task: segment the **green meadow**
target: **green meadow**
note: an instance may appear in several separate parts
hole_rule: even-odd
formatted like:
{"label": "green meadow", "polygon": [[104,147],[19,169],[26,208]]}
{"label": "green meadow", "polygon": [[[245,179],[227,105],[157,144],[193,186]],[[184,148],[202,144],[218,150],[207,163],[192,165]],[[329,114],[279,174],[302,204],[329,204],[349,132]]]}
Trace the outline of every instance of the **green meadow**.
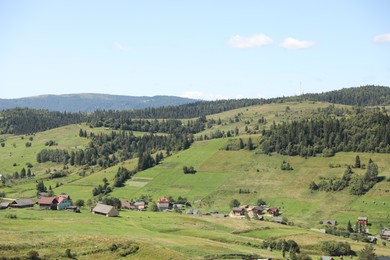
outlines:
{"label": "green meadow", "polygon": [[[110,218],[91,214],[86,206],[81,213],[39,210],[37,206],[31,209],[12,209],[0,210],[0,257],[24,257],[29,251],[34,250],[47,259],[66,259],[65,250],[69,249],[79,259],[111,259],[120,258],[119,251],[111,250],[113,244],[139,249],[126,257],[136,259],[195,259],[210,258],[218,259],[230,254],[253,255],[282,259],[281,252],[261,249],[260,245],[265,240],[294,239],[300,246],[302,251],[316,259],[321,255],[320,246],[321,241],[330,240],[348,241],[356,252],[363,247],[365,243],[312,231],[311,228],[322,228],[321,220],[336,220],[339,227],[346,227],[349,220],[354,224],[359,216],[368,216],[370,234],[377,235],[381,226],[390,228],[390,162],[388,154],[368,153],[338,153],[332,157],[326,158],[321,156],[308,158],[283,156],[277,154],[265,155],[258,149],[252,150],[226,151],[225,147],[237,137],[194,142],[188,150],[175,152],[155,167],[137,173],[120,188],[115,188],[109,195],[124,200],[138,199],[141,195],[149,195],[155,200],[162,196],[185,197],[191,202],[193,208],[206,213],[213,212],[230,213],[230,200],[237,199],[243,205],[254,205],[260,197],[271,207],[279,207],[283,215],[291,225],[282,225],[270,222],[271,216],[265,216],[266,221],[250,221],[243,219],[196,216],[169,212],[137,212],[121,210],[120,217]],[[51,163],[36,163],[36,154],[43,149],[78,149],[86,146],[90,140],[79,137],[79,129],[95,132],[112,131],[104,128],[89,128],[85,123],[58,128],[28,136],[0,136],[6,145],[0,148],[0,174],[11,174],[24,168],[29,162],[36,177],[12,182],[0,188],[0,192],[10,199],[30,197],[36,200],[36,181],[41,180],[57,194],[64,192],[70,195],[73,201],[92,199],[92,190],[106,178],[111,184],[119,166],[131,169],[137,168],[137,159],[128,160],[106,169],[95,167],[83,168],[69,167],[69,176],[50,180],[46,170],[62,169],[64,165]],[[260,127],[268,127],[270,123],[309,117],[318,112],[318,108],[327,108],[328,103],[301,102],[273,104],[239,109],[209,116],[216,120],[221,119],[221,123],[197,135],[204,135],[216,130],[226,131],[238,128],[243,139],[251,137],[256,147],[262,134],[251,134],[250,130],[254,128],[259,117],[265,117],[268,123]],[[364,164],[371,158],[379,167],[379,175],[384,179],[363,196],[353,196],[346,190],[335,192],[310,192],[309,185],[312,181],[319,182],[321,178],[341,177],[347,165],[353,165],[357,154]],[[390,255],[390,247],[379,242],[375,247],[377,255]],[[183,166],[193,166],[197,172],[193,174],[183,174]],[[292,171],[280,170],[283,160],[293,167]],[[52,139],[57,145],[49,147],[44,144]],[[352,169],[357,174],[364,174],[365,169]],[[28,141],[32,143],[31,148],[25,145]],[[328,165],[341,165],[335,169]],[[239,115],[237,121],[230,120]],[[249,127],[249,131],[245,132],[245,126]],[[244,189],[248,193],[239,193]],[[13,214],[17,218],[8,218]]]}

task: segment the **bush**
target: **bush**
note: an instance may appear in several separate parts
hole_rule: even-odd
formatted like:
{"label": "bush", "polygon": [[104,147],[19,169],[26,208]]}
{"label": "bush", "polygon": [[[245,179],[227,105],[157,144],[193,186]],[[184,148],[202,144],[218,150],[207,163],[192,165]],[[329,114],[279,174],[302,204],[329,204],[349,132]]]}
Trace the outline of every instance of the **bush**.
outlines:
{"label": "bush", "polygon": [[328,241],[324,241],[321,246],[321,250],[326,254],[332,256],[349,255],[352,253],[351,249],[350,244],[346,242]]}
{"label": "bush", "polygon": [[10,214],[6,214],[5,217],[6,218],[13,219],[17,219],[17,215],[15,214],[8,213]]}

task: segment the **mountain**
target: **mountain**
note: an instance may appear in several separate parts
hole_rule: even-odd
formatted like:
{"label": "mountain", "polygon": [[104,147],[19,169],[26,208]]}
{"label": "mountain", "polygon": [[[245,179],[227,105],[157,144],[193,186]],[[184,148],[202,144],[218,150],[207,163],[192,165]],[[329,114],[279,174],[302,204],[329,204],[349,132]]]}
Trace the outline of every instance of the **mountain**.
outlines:
{"label": "mountain", "polygon": [[25,107],[37,109],[47,109],[52,111],[69,112],[92,112],[99,109],[102,110],[119,110],[142,109],[150,107],[170,106],[174,106],[196,102],[197,100],[173,96],[155,96],[151,97],[143,96],[139,97],[133,96],[113,95],[103,94],[83,93],[85,94],[48,95],[43,95],[32,97],[13,99],[0,99],[0,110],[21,107]]}

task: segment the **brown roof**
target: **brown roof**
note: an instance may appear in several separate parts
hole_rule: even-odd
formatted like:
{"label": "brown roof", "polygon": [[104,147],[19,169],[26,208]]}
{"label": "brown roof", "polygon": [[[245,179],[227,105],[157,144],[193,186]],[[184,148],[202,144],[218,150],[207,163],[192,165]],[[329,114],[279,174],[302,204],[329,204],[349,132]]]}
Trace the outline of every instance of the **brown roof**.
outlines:
{"label": "brown roof", "polygon": [[158,199],[158,203],[170,203],[170,200],[168,198],[164,197],[162,198],[160,198]]}
{"label": "brown roof", "polygon": [[34,205],[34,201],[32,199],[26,198],[28,199],[17,199],[11,202],[10,205],[21,206],[19,207],[28,206],[32,206]]}

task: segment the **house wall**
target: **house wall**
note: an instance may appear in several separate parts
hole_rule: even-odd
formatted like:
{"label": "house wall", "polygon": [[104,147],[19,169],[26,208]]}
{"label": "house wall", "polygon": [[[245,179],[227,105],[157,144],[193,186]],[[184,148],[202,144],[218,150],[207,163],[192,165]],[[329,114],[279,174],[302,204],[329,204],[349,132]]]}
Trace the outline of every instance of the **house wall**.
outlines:
{"label": "house wall", "polygon": [[63,210],[67,208],[68,207],[72,206],[72,205],[71,201],[67,200],[63,200],[62,202],[57,205],[57,209],[59,210]]}

